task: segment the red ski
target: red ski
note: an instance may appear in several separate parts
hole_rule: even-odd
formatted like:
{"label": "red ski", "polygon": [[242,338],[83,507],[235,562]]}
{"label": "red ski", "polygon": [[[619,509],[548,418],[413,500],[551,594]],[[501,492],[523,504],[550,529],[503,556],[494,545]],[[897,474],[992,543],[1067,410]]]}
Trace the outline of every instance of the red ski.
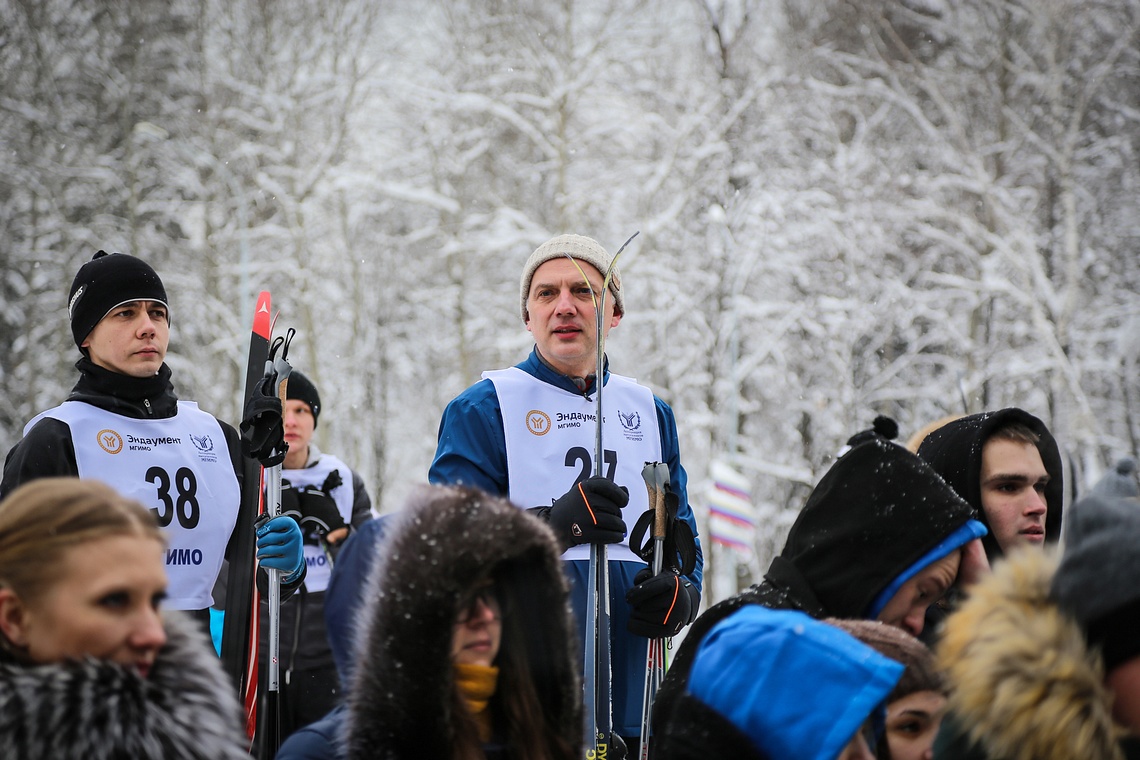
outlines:
{"label": "red ski", "polygon": [[[224,666],[234,683],[244,708],[247,734],[252,742],[257,726],[259,606],[260,601],[256,583],[257,564],[255,554],[255,521],[264,509],[261,464],[252,458],[243,457],[244,473],[240,508],[232,542],[227,585],[221,654]],[[272,324],[270,292],[262,291],[258,296],[253,322],[247,364],[244,398],[247,404],[263,375],[269,354]]]}

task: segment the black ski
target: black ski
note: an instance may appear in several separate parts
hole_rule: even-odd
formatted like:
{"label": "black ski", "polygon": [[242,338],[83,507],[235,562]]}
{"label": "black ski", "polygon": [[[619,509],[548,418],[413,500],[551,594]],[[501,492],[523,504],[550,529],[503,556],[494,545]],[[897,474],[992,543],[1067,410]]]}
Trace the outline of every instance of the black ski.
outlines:
{"label": "black ski", "polygon": [[[256,584],[255,523],[262,509],[262,468],[258,460],[243,456],[244,474],[240,508],[232,540],[227,585],[221,655],[226,672],[230,675],[244,708],[247,734],[252,742],[257,726],[258,611],[260,602]],[[244,399],[247,405],[263,375],[269,354],[272,319],[270,292],[262,291],[258,296],[253,322],[247,364]],[[243,419],[249,410],[244,408]]]}

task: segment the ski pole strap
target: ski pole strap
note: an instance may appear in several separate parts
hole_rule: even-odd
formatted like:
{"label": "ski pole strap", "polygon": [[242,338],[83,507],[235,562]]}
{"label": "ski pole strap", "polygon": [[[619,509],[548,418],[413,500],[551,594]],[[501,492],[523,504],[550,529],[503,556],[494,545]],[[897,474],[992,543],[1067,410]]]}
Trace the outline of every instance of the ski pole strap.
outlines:
{"label": "ski pole strap", "polygon": [[[696,560],[696,542],[691,528],[686,522],[674,519],[668,524],[664,541],[664,567],[674,569],[681,575],[689,575],[694,571]],[[652,564],[655,541],[649,533],[655,517],[652,511],[647,511],[639,517],[630,533],[630,546],[636,555],[648,564]]]}
{"label": "ski pole strap", "polygon": [[647,463],[643,473],[650,496],[650,508],[639,517],[630,533],[629,545],[636,555],[652,567],[655,542],[651,531],[658,518],[658,499],[663,501],[665,517],[664,558],[663,566],[674,569],[681,575],[689,575],[694,571],[696,562],[696,541],[689,523],[677,519],[679,497],[666,481],[660,496],[656,496],[655,479],[652,486],[646,475],[652,464],[668,467],[662,463]]}

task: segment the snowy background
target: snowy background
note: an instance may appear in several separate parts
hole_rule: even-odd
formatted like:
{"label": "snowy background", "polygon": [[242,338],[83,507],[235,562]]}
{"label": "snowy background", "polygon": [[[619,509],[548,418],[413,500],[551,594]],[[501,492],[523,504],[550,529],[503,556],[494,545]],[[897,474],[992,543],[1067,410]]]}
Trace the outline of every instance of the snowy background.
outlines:
{"label": "snowy background", "polygon": [[[360,470],[380,511],[395,511],[412,485],[425,480],[444,404],[485,370],[519,362],[532,345],[519,317],[518,275],[528,252],[552,235],[569,231],[594,236],[611,250],[640,229],[622,261],[628,313],[609,343],[614,369],[648,384],[676,409],[692,503],[702,512],[713,460],[733,462],[750,485],[761,520],[754,553],[740,565],[742,583],[765,566],[810,489],[846,439],[882,412],[899,420],[903,438],[943,415],[1018,405],[1047,420],[1064,448],[1077,489],[1092,481],[1119,455],[1136,453],[1140,424],[1140,0],[448,0],[123,0],[0,0],[0,449],[12,446],[28,418],[63,399],[76,376],[64,301],[75,270],[98,249],[134,253],[156,265],[171,295],[173,338],[169,358],[179,395],[236,424],[252,303],[258,289],[272,289],[280,326],[298,329],[291,357],[319,386],[325,404],[316,441]],[[710,562],[734,576],[736,558],[722,550]]]}

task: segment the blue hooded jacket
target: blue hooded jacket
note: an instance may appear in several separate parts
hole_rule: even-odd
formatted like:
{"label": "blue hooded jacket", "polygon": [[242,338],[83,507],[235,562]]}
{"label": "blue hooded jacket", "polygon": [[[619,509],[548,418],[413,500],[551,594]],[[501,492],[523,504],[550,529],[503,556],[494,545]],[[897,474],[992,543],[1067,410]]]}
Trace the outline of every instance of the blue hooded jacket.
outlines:
{"label": "blue hooded jacket", "polygon": [[[723,729],[745,738],[755,756],[773,760],[835,760],[864,724],[879,709],[903,673],[904,666],[884,656],[843,631],[797,611],[770,609],[750,604],[716,624],[702,640],[691,669],[686,696],[731,724]],[[693,710],[691,721],[674,720],[660,740],[657,756],[663,760],[694,757],[693,746],[703,747],[704,758],[720,755],[703,739],[695,743],[687,740],[708,729],[707,710]]]}

